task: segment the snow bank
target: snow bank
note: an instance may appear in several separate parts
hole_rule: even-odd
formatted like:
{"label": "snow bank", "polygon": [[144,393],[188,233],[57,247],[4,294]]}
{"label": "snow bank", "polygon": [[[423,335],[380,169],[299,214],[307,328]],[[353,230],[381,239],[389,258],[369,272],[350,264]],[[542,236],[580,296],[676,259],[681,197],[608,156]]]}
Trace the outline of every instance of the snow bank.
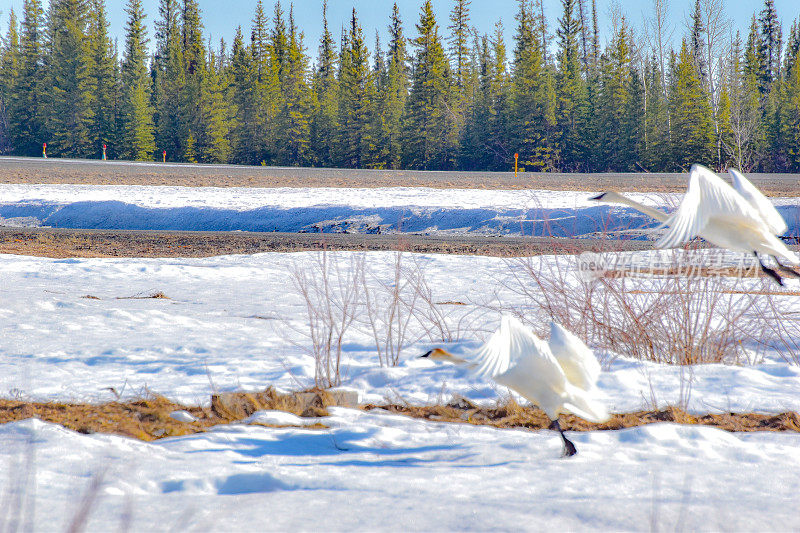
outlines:
{"label": "snow bank", "polygon": [[[564,191],[447,190],[423,188],[322,189],[318,188],[210,188],[74,185],[0,185],[0,223],[6,225],[96,229],[178,230],[215,231],[348,232],[482,233],[486,234],[578,236],[655,227],[652,220],[631,209],[613,208],[588,201],[592,194]],[[793,233],[799,226],[796,198],[777,202]],[[653,206],[674,205],[680,195],[631,194],[633,198]]]}

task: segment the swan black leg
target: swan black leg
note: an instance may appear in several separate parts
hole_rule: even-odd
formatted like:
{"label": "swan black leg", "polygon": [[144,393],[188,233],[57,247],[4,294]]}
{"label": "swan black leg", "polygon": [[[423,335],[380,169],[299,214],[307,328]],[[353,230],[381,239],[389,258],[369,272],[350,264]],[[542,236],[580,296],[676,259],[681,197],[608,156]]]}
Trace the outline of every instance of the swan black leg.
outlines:
{"label": "swan black leg", "polygon": [[774,279],[779,285],[783,286],[782,278],[775,270],[766,266],[762,261],[755,250],[753,253],[758,261],[763,272]]}
{"label": "swan black leg", "polygon": [[778,258],[773,256],[777,264],[779,269],[783,272],[785,272],[795,277],[800,278],[800,273],[796,271],[796,270],[789,266],[784,265],[777,259]]}
{"label": "swan black leg", "polygon": [[576,455],[577,451],[574,445],[571,441],[567,439],[559,423],[558,419],[551,421],[550,429],[555,430],[559,432],[564,444],[564,449],[562,457],[570,457]]}

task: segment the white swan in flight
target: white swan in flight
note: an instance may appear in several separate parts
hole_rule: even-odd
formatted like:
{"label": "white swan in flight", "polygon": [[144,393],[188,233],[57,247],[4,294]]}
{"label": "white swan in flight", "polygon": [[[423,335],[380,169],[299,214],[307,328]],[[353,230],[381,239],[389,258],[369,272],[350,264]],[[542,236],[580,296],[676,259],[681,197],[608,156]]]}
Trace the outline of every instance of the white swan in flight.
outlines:
{"label": "white swan in flight", "polygon": [[785,221],[767,198],[738,171],[731,169],[733,187],[702,165],[693,165],[690,172],[688,189],[676,211],[669,215],[658,210],[641,204],[616,192],[606,192],[590,199],[593,200],[627,205],[661,222],[661,228],[668,227],[667,232],[654,244],[658,249],[678,246],[698,236],[714,245],[734,251],[754,254],[764,272],[783,285],[781,277],[775,270],[764,265],[758,253],[773,256],[781,270],[800,278],[798,273],[782,264],[779,259],[783,259],[792,266],[800,266],[800,259],[777,236],[788,230]]}
{"label": "white swan in flight", "polygon": [[477,376],[490,379],[509,388],[540,407],[552,421],[551,428],[559,431],[564,444],[564,456],[571,456],[578,452],[573,443],[566,438],[558,420],[560,413],[572,413],[589,421],[599,423],[608,420],[609,416],[605,408],[596,398],[596,384],[601,371],[599,363],[593,353],[581,340],[558,324],[551,322],[551,337],[548,345],[515,318],[509,315],[503,315],[500,327],[485,344],[472,353],[459,358],[439,348],[430,351],[421,356],[467,366]]}

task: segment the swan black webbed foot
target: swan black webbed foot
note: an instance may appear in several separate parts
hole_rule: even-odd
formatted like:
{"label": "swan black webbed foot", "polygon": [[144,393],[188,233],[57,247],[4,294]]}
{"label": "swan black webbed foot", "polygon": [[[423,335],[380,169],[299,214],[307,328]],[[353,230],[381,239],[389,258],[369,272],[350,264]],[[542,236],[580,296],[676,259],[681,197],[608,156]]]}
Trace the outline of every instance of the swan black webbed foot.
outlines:
{"label": "swan black webbed foot", "polygon": [[787,273],[793,277],[800,278],[800,273],[793,268],[789,266],[783,264],[775,257],[774,257],[779,269],[783,272]]}
{"label": "swan black webbed foot", "polygon": [[558,419],[551,421],[550,429],[558,431],[563,441],[564,447],[562,457],[571,457],[577,454],[577,450],[572,442],[568,439],[566,437],[559,423]]}
{"label": "swan black webbed foot", "polygon": [[756,257],[763,272],[775,280],[780,286],[784,285],[781,277],[775,270],[771,268],[766,266],[758,255],[758,253],[754,251],[753,254]]}

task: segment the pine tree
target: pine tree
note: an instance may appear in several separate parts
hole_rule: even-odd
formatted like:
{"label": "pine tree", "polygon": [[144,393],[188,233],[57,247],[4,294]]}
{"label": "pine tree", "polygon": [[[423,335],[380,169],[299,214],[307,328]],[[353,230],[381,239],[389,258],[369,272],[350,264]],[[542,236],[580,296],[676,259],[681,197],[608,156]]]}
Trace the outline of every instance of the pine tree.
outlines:
{"label": "pine tree", "polygon": [[20,73],[20,46],[17,21],[15,13],[12,7],[9,19],[9,25],[4,45],[0,50],[0,153],[9,153],[13,147],[9,122],[9,112],[13,112],[13,107],[11,103],[17,93]]}
{"label": "pine tree", "polygon": [[336,77],[336,64],[338,60],[338,56],[332,34],[329,29],[327,17],[327,0],[323,4],[323,30],[318,53],[318,63],[314,73],[312,84],[314,99],[316,104],[310,127],[310,147],[313,153],[313,163],[320,166],[330,166],[334,165],[335,155],[334,146],[338,128],[337,123],[338,101],[338,81]]}
{"label": "pine tree", "polygon": [[117,127],[115,118],[115,75],[116,61],[111,40],[108,33],[109,24],[106,13],[105,0],[91,0],[90,19],[88,25],[87,42],[90,56],[89,81],[90,90],[94,93],[94,113],[89,130],[90,141],[95,156],[100,157],[102,153],[102,146],[107,145],[107,156],[113,158],[117,149]]}
{"label": "pine tree", "polygon": [[90,140],[90,129],[94,120],[94,105],[95,93],[90,81],[91,54],[85,38],[88,19],[87,4],[79,0],[54,0],[50,5],[49,22],[50,47],[48,61],[47,81],[49,85],[49,128],[52,135],[50,152],[55,155],[64,155],[68,157],[87,157],[90,153],[94,154],[93,144]]}
{"label": "pine tree", "polygon": [[449,66],[438,32],[438,27],[430,0],[426,0],[421,8],[420,21],[416,26],[419,36],[412,41],[416,51],[413,61],[411,90],[407,103],[407,118],[404,130],[405,138],[403,160],[405,166],[423,169],[447,169],[452,167],[455,161],[457,140],[454,117],[450,110],[452,105],[451,76]]}
{"label": "pine tree", "polygon": [[671,93],[671,110],[673,130],[672,143],[673,164],[679,168],[687,169],[693,164],[697,163],[712,166],[716,158],[714,152],[714,131],[709,100],[703,89],[701,81],[685,40],[684,39],[675,70],[675,84]]}
{"label": "pine tree", "polygon": [[124,144],[121,148],[122,157],[135,160],[151,160],[156,147],[154,138],[153,113],[150,103],[150,78],[145,64],[148,40],[144,23],[145,14],[140,0],[128,0],[126,11],[128,17],[126,28],[125,50],[122,65],[122,89],[123,95],[121,105]]}

